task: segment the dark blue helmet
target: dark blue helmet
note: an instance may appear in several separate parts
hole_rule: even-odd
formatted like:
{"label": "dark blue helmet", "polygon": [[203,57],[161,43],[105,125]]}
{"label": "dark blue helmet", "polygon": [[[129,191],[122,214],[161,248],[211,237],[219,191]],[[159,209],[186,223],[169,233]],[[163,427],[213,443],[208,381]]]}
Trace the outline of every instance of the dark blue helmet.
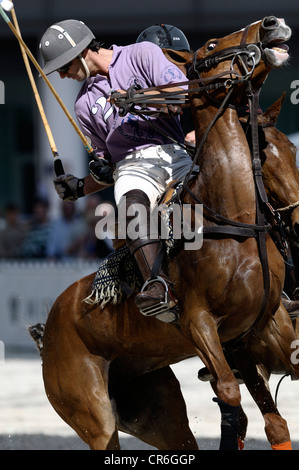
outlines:
{"label": "dark blue helmet", "polygon": [[190,51],[190,46],[188,41],[185,35],[181,30],[174,26],[166,24],[157,24],[151,26],[147,28],[142,32],[141,32],[136,41],[136,43],[147,41],[153,43],[157,45],[161,48],[170,49],[176,51]]}

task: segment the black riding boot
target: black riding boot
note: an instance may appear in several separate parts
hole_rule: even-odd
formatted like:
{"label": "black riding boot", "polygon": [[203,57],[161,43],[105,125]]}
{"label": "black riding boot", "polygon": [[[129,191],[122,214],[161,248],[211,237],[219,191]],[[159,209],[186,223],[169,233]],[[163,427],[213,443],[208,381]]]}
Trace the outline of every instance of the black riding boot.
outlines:
{"label": "black riding boot", "polygon": [[[157,241],[152,243],[146,244],[136,249],[134,255],[142,275],[145,282],[140,293],[136,295],[135,302],[141,313],[147,316],[155,316],[162,321],[169,323],[175,321],[177,318],[177,302],[171,290],[171,282],[161,268],[158,276],[151,278],[152,268],[156,259],[159,255],[161,244]],[[134,242],[129,246],[134,249]],[[142,242],[146,242],[144,239]]]}
{"label": "black riding boot", "polygon": [[[159,256],[162,244],[158,238],[157,234],[150,234],[150,202],[148,197],[143,191],[137,190],[128,191],[124,196],[126,205],[126,235],[127,244],[137,263],[142,276],[145,282],[140,293],[136,295],[135,302],[141,313],[147,316],[154,316],[163,322],[170,323],[177,320],[177,302],[170,288],[171,282],[160,267],[158,274],[152,273],[155,262]],[[128,229],[129,223],[136,217],[141,205],[145,207],[146,220],[141,222],[142,226],[139,226],[139,237],[135,239]],[[130,206],[130,214],[135,214],[130,216],[127,215]],[[124,203],[123,199],[120,204]]]}

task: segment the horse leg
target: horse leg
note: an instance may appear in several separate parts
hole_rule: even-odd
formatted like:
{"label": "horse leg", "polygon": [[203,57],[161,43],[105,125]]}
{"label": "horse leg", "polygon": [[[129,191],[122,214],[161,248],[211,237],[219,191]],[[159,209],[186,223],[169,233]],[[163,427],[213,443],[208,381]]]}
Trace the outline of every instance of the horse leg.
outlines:
{"label": "horse leg", "polygon": [[[215,381],[215,392],[218,398],[227,404],[233,406],[239,406],[241,399],[240,391],[238,383],[234,375],[225,358],[218,334],[216,323],[213,319],[211,314],[207,311],[201,311],[200,313],[197,311],[192,315],[190,323],[186,326],[182,320],[181,327],[184,332],[188,331],[188,336],[194,343],[199,356],[211,373]],[[185,317],[182,314],[182,319]],[[190,312],[193,310],[190,308]]]}
{"label": "horse leg", "polygon": [[[248,424],[248,419],[241,405],[240,404],[239,409],[237,428],[237,438],[239,450],[242,450],[244,447],[244,441],[246,436]],[[198,379],[204,382],[210,381],[209,382],[212,388],[215,393],[215,382],[212,377],[208,369],[205,367],[200,369],[198,373]],[[243,383],[242,379],[238,376],[239,383]],[[225,416],[222,416],[223,414],[220,407],[221,417],[225,418]],[[221,437],[222,439],[222,434]]]}
{"label": "horse leg", "polygon": [[72,327],[68,325],[64,330],[60,329],[58,334],[47,324],[45,329],[43,355],[43,376],[46,393],[52,406],[64,421],[73,428],[82,440],[87,443],[92,450],[115,450],[120,448],[115,418],[108,392],[108,375],[109,363],[103,358],[90,354]]}
{"label": "horse leg", "polygon": [[198,450],[197,443],[189,426],[185,402],[181,392],[179,383],[170,367],[167,367],[135,377],[127,378],[123,376],[124,368],[120,366],[119,370],[111,363],[109,385],[110,393],[116,404],[120,430],[127,433],[160,450]]}
{"label": "horse leg", "polygon": [[273,400],[272,396],[264,378],[259,373],[250,353],[243,348],[241,348],[232,353],[235,363],[248,390],[262,413],[265,423],[265,432],[273,450],[291,450],[291,445],[290,436],[287,423],[281,416]]}
{"label": "horse leg", "polygon": [[296,341],[296,334],[291,320],[289,315],[281,303],[273,318],[270,321],[263,330],[259,331],[259,336],[267,345],[267,346],[275,357],[279,359],[285,366],[286,371],[290,372],[299,379],[299,366],[298,361],[292,361],[292,355],[294,351],[292,347],[293,342]]}
{"label": "horse leg", "polygon": [[[221,415],[221,434],[219,450],[242,450],[244,447],[244,443],[247,430],[248,420],[246,415],[241,405],[237,408],[229,406],[222,402],[218,399],[215,398],[212,400],[218,403]],[[214,392],[216,393],[215,388],[215,381],[212,379],[210,379],[210,384]]]}

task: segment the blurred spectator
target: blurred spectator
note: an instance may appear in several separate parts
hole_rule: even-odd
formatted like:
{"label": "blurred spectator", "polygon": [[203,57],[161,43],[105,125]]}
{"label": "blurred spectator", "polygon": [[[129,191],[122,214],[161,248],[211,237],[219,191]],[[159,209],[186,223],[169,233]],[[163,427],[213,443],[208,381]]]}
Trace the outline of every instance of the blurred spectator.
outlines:
{"label": "blurred spectator", "polygon": [[27,234],[21,249],[21,253],[20,253],[23,258],[34,258],[36,259],[45,258],[47,253],[47,246],[50,234],[51,228],[48,211],[49,207],[47,201],[40,199],[36,200],[33,206],[33,210],[31,226]]}
{"label": "blurred spectator", "polygon": [[[113,249],[112,240],[107,238],[102,240],[97,238],[95,232],[95,227],[99,219],[95,214],[96,209],[100,204],[104,204],[97,194],[88,196],[86,200],[86,205],[84,211],[84,229],[71,246],[69,252],[82,258],[89,259],[100,258],[101,260],[114,250]],[[111,204],[107,204],[107,209],[111,211]]]}
{"label": "blurred spectator", "polygon": [[5,258],[18,258],[20,254],[20,248],[23,242],[27,232],[28,228],[28,224],[21,220],[21,216],[20,211],[17,205],[13,204],[8,204],[5,209],[4,216],[3,226],[0,231],[0,257]]}
{"label": "blurred spectator", "polygon": [[52,221],[50,234],[47,246],[47,251],[46,253],[48,258],[59,259],[66,259],[70,257],[69,248],[73,241],[77,239],[82,230],[82,225],[84,228],[84,221],[81,216],[77,215],[75,203],[66,201],[61,203],[61,216]]}

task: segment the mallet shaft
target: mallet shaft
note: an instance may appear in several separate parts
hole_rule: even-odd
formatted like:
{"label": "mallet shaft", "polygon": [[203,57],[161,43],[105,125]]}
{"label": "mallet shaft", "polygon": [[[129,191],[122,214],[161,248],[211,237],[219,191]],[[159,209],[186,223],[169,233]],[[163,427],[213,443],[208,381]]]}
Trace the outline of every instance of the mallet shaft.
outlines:
{"label": "mallet shaft", "polygon": [[35,67],[42,77],[53,94],[63,110],[71,124],[75,130],[85,147],[89,154],[94,158],[94,151],[88,141],[79,128],[66,107],[56,91],[47,77],[43,71],[33,55],[22,38],[18,33],[16,29],[3,9],[0,4],[0,13],[3,18],[19,42],[23,47],[27,55]]}
{"label": "mallet shaft", "polygon": [[[28,58],[25,50],[22,44],[20,42],[20,47],[27,72],[33,91],[34,95],[41,117],[44,126],[49,142],[54,159],[54,166],[55,172],[57,176],[64,174],[64,169],[60,158],[57,149],[49,124],[46,117],[45,113],[38,91],[32,72]],[[21,34],[16,15],[14,8],[12,8],[11,12],[16,31],[17,31],[21,38]]]}
{"label": "mallet shaft", "polygon": [[[27,54],[22,44],[20,42],[20,47],[25,65],[27,72],[34,94],[35,99],[47,134],[49,141],[53,154],[58,152],[57,150],[52,133],[48,123],[40,97],[36,85],[31,69]],[[21,38],[21,34],[16,16],[14,8],[11,12],[13,20],[16,30]]]}

